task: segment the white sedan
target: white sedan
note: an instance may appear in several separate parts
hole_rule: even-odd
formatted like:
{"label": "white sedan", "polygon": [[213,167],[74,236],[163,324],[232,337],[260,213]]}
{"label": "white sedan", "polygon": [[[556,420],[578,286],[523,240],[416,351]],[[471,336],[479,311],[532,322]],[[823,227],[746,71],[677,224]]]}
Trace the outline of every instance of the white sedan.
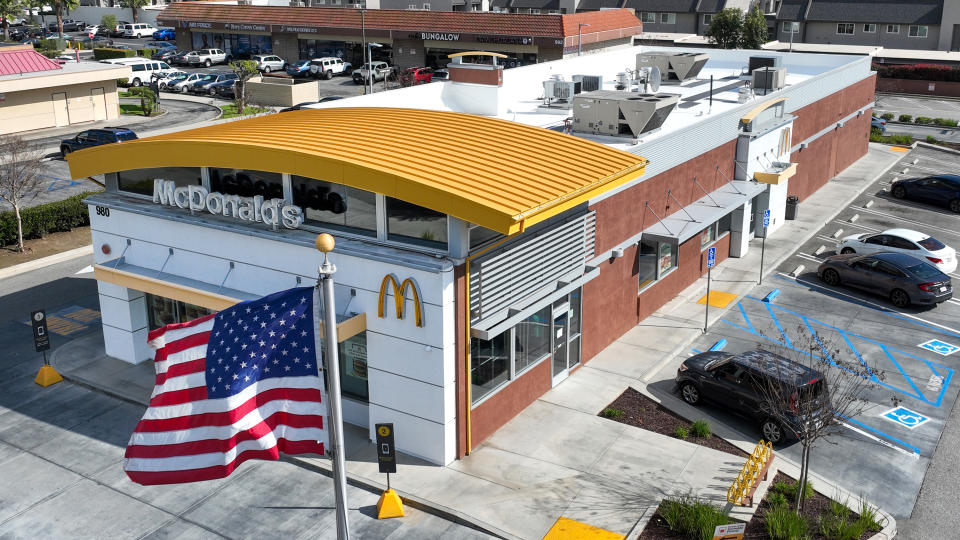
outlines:
{"label": "white sedan", "polygon": [[836,246],[836,252],[840,254],[858,253],[865,254],[880,252],[897,252],[906,254],[933,264],[942,272],[947,273],[955,271],[957,267],[957,258],[955,250],[927,234],[907,229],[891,229],[878,233],[867,233],[848,236],[842,239]]}

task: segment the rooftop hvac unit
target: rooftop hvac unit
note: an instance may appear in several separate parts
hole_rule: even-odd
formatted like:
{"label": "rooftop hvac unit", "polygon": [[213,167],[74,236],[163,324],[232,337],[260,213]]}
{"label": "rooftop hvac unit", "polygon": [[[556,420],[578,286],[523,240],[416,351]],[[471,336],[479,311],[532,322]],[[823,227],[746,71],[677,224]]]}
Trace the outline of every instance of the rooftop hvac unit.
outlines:
{"label": "rooftop hvac unit", "polygon": [[752,71],[753,78],[752,87],[755,93],[759,90],[773,91],[782,89],[785,85],[786,74],[787,72],[786,68],[780,67],[778,68],[760,68]]}
{"label": "rooftop hvac unit", "polygon": [[655,67],[659,68],[664,82],[682,82],[696,78],[708,60],[710,55],[703,53],[675,52],[658,51],[657,52],[643,53],[637,55],[636,65],[638,71],[646,68]]}
{"label": "rooftop hvac unit", "polygon": [[671,94],[636,94],[601,90],[577,95],[573,101],[573,114],[572,131],[601,135],[637,138],[642,134],[659,128],[679,101],[679,95]]}
{"label": "rooftop hvac unit", "polygon": [[586,75],[575,75],[571,78],[576,82],[581,82],[581,89],[583,92],[587,92],[599,90],[602,88],[602,76]]}
{"label": "rooftop hvac unit", "polygon": [[543,82],[544,92],[544,98],[548,104],[552,101],[569,102],[577,94],[581,93],[581,82],[557,80],[552,79]]}
{"label": "rooftop hvac unit", "polygon": [[765,67],[777,68],[782,66],[782,57],[777,55],[758,55],[756,56],[750,56],[748,66],[749,73],[751,73],[757,69]]}

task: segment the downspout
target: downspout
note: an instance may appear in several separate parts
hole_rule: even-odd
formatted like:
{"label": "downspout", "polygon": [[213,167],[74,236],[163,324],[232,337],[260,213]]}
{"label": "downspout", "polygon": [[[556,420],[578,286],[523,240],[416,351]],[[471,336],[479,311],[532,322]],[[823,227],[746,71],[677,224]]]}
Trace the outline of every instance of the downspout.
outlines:
{"label": "downspout", "polygon": [[[471,319],[470,294],[470,264],[473,259],[490,251],[511,239],[510,235],[482,250],[474,254],[467,256],[464,263],[465,265],[464,288],[465,296],[464,302],[466,311],[464,323],[465,333],[465,362],[466,412],[466,442],[465,455],[469,455],[472,451],[471,418],[472,401],[471,364],[471,332],[470,323]],[[521,232],[524,228],[521,221]]]}

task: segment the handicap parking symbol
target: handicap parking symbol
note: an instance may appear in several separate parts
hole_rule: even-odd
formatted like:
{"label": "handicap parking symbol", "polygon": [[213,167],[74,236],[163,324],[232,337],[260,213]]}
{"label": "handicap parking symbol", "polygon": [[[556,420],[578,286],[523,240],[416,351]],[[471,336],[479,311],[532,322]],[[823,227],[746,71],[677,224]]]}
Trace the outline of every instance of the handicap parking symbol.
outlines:
{"label": "handicap parking symbol", "polygon": [[934,352],[943,356],[947,356],[960,350],[960,346],[953,345],[939,340],[934,339],[918,345],[918,347]]}
{"label": "handicap parking symbol", "polygon": [[897,407],[884,413],[882,417],[886,419],[908,428],[913,429],[928,421],[929,418],[903,407]]}

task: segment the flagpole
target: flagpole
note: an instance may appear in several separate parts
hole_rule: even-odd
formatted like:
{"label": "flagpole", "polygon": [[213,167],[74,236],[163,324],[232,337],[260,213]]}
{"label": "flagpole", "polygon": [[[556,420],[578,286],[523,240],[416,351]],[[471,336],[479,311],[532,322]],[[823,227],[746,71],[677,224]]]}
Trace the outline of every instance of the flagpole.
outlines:
{"label": "flagpole", "polygon": [[[317,249],[324,253],[324,260],[319,269],[318,288],[322,289],[324,301],[324,330],[326,367],[328,391],[329,429],[329,452],[332,461],[336,506],[337,540],[349,540],[350,534],[347,513],[345,467],[341,400],[337,334],[333,275],[337,269],[328,259],[327,254],[333,250],[335,242],[331,235],[325,233],[317,236],[315,243]],[[314,331],[319,335],[319,316],[314,321]]]}

